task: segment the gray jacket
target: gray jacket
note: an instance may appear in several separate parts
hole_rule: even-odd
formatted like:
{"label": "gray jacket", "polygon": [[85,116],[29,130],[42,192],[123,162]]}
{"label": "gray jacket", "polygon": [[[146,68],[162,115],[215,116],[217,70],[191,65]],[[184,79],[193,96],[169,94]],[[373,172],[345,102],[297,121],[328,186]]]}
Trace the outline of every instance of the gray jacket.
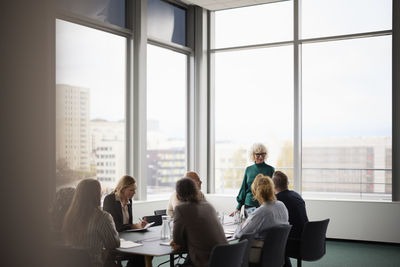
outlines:
{"label": "gray jacket", "polygon": [[211,250],[215,245],[227,243],[222,225],[218,219],[216,212],[212,205],[206,201],[204,200],[197,203],[185,202],[175,207],[174,214],[173,237],[174,242],[181,246],[182,249],[187,249],[191,260],[194,266],[199,267],[208,266],[209,257]]}

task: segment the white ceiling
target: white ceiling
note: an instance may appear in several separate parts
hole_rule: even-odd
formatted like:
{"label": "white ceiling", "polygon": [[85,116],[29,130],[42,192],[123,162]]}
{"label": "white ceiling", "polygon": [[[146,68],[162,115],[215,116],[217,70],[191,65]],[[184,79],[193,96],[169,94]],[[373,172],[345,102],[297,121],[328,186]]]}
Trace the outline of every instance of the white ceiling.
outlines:
{"label": "white ceiling", "polygon": [[199,6],[212,11],[224,9],[234,8],[239,7],[255,5],[280,1],[282,0],[181,0],[187,4],[191,4]]}

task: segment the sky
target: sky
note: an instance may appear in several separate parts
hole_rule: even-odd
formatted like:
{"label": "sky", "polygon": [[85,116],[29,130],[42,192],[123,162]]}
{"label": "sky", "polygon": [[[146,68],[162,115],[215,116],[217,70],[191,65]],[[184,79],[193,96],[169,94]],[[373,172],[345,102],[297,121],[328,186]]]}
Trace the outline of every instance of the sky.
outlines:
{"label": "sky", "polygon": [[90,119],[101,118],[112,121],[117,121],[125,119],[125,111],[126,43],[125,38],[100,31],[61,20],[57,20],[56,27],[56,84],[67,84],[80,87],[85,87],[90,89]]}
{"label": "sky", "polygon": [[[303,138],[377,136],[391,136],[391,36],[384,36],[354,40],[307,44],[302,46],[302,129]],[[292,139],[293,125],[293,45],[288,46],[215,53],[216,131],[216,140],[229,140],[242,143],[246,140],[274,140],[265,142],[274,143]],[[339,0],[335,1],[317,0],[302,0],[302,26],[303,38],[310,38],[391,29],[391,0]],[[275,4],[269,4],[216,12],[215,48],[219,48],[270,42],[289,41],[293,39],[292,17],[293,7],[292,0]]]}
{"label": "sky", "polygon": [[[391,36],[355,40],[303,45],[302,55],[303,109],[303,136],[311,138],[329,136],[357,136],[361,134],[373,136],[387,136],[391,134]],[[279,143],[293,138],[293,46],[289,46],[219,53],[215,57],[216,139],[240,142],[252,140],[269,140]],[[100,118],[112,121],[123,120],[125,116],[126,38],[63,21],[57,19],[57,63],[56,82],[89,88],[91,97],[91,119]],[[186,55],[149,45],[148,50],[148,120],[158,120],[162,131],[170,137],[184,138],[186,123]],[[302,0],[302,30],[304,38],[369,31],[391,29],[391,0]],[[216,47],[243,45],[291,40],[293,33],[293,1],[284,2],[216,12]]]}
{"label": "sky", "polygon": [[[90,88],[90,119],[102,118],[111,121],[125,120],[125,93],[126,39],[122,37],[57,19],[56,72],[56,80],[58,84],[63,83],[75,86]],[[168,136],[176,138],[184,138],[186,131],[186,81],[187,56],[182,54],[148,44],[148,82],[147,86],[148,110],[148,119],[158,121],[162,132]]]}

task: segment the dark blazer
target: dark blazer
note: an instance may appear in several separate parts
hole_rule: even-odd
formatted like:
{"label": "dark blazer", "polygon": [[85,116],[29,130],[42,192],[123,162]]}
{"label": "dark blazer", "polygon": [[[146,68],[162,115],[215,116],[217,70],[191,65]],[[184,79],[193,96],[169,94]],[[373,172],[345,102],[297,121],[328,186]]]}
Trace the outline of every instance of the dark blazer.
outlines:
{"label": "dark blazer", "polygon": [[129,201],[128,207],[129,217],[129,224],[123,224],[123,219],[121,202],[117,200],[116,201],[116,197],[115,193],[111,193],[104,198],[103,206],[103,210],[108,212],[112,215],[116,228],[117,231],[120,232],[130,229],[133,221],[132,214],[132,201],[130,198]]}
{"label": "dark blazer", "polygon": [[288,210],[289,218],[289,222],[292,226],[291,233],[290,231],[289,238],[300,238],[303,230],[304,225],[308,220],[306,210],[305,203],[303,199],[297,192],[289,190],[280,191],[276,196],[278,200],[283,202]]}
{"label": "dark blazer", "polygon": [[203,200],[198,203],[184,202],[175,207],[174,213],[173,236],[173,240],[184,249],[188,250],[190,258],[194,266],[199,267],[208,266],[209,257],[212,249],[215,245],[227,243],[222,225],[217,217],[216,211],[207,201]]}

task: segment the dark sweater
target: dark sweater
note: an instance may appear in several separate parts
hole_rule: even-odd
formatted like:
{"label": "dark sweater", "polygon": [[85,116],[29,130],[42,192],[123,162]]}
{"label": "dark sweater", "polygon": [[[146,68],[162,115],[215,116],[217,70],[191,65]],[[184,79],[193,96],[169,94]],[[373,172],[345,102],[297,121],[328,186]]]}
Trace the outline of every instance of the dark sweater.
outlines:
{"label": "dark sweater", "polygon": [[132,216],[132,201],[130,198],[129,201],[128,207],[129,217],[129,224],[123,224],[123,218],[121,202],[117,200],[116,201],[116,196],[113,192],[105,197],[103,204],[103,210],[108,212],[112,215],[117,231],[120,232],[130,229],[131,229],[132,221],[133,221]]}
{"label": "dark sweater", "polygon": [[254,199],[251,190],[251,186],[256,176],[261,173],[262,174],[271,177],[275,171],[273,167],[264,162],[259,164],[254,164],[246,168],[242,184],[238,195],[236,199],[238,203],[237,207],[238,211],[243,205],[254,207],[258,207],[259,203]]}
{"label": "dark sweater", "polygon": [[304,225],[308,220],[306,210],[305,203],[303,199],[297,192],[289,190],[280,191],[276,196],[278,200],[283,202],[288,210],[289,216],[289,223],[293,226],[290,233],[289,238],[300,238],[303,230]]}

